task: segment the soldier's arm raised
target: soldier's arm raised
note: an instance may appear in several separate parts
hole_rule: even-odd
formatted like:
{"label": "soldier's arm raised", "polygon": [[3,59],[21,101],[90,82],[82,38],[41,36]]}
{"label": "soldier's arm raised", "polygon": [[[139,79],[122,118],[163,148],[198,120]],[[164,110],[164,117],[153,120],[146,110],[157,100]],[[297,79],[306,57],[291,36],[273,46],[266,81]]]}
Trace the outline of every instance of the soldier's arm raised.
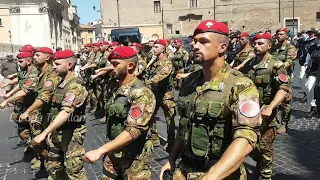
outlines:
{"label": "soldier's arm raised", "polygon": [[20,90],[20,89],[19,85],[16,85],[13,89],[3,96],[6,98],[8,98]]}
{"label": "soldier's arm raised", "polygon": [[19,91],[12,96],[5,100],[0,104],[0,108],[4,108],[8,103],[11,103],[21,99],[26,96],[26,93],[23,91],[21,90]]}
{"label": "soldier's arm raised", "polygon": [[165,64],[159,73],[158,73],[149,80],[146,81],[146,84],[149,85],[156,84],[158,83],[170,75],[173,70],[173,68],[172,64],[167,64],[169,63]]}

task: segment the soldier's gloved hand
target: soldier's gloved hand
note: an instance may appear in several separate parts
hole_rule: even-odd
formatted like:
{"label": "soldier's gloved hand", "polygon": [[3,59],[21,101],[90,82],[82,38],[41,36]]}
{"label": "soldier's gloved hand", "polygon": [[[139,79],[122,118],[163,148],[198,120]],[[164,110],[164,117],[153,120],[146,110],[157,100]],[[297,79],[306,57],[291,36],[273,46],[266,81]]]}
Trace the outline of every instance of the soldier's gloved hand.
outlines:
{"label": "soldier's gloved hand", "polygon": [[170,161],[167,161],[165,165],[163,167],[162,165],[161,171],[159,176],[160,180],[163,180],[163,178],[165,171],[173,171],[174,167],[175,169],[174,165],[175,167],[174,163],[170,163]]}
{"label": "soldier's gloved hand", "polygon": [[84,155],[82,159],[83,159],[84,162],[89,163],[93,163],[99,160],[104,153],[102,152],[98,149],[94,150],[88,152]]}

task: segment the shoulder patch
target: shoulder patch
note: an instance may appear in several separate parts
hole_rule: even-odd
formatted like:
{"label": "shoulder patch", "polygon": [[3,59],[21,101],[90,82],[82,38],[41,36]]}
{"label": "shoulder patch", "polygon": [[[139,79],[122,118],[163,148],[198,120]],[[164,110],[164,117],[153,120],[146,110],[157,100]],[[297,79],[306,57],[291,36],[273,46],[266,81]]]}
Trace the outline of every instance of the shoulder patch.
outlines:
{"label": "shoulder patch", "polygon": [[290,56],[295,56],[295,52],[292,52],[292,51],[287,54]]}
{"label": "shoulder patch", "polygon": [[249,100],[242,102],[239,106],[239,110],[242,115],[246,117],[250,118],[254,117],[258,115],[260,110],[259,105],[258,103],[251,100]]}
{"label": "shoulder patch", "polygon": [[44,84],[45,87],[51,87],[53,84],[54,83],[50,80],[47,80]]}
{"label": "shoulder patch", "polygon": [[285,83],[288,82],[288,76],[285,74],[279,74],[278,77],[280,81]]}
{"label": "shoulder patch", "polygon": [[32,85],[32,81],[31,80],[27,80],[25,83],[26,86],[28,86]]}
{"label": "shoulder patch", "polygon": [[138,119],[142,116],[142,112],[141,108],[140,108],[136,106],[133,107],[132,106],[129,112],[130,117],[133,119]]}
{"label": "shoulder patch", "polygon": [[71,94],[67,94],[65,98],[65,102],[73,102],[75,98],[75,95]]}

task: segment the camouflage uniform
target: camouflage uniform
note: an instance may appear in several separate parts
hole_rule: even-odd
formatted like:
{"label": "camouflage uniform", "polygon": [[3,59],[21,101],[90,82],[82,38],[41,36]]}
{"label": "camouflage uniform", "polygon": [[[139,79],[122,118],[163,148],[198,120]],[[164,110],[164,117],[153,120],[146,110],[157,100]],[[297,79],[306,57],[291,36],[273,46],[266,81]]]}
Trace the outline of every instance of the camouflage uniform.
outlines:
{"label": "camouflage uniform", "polygon": [[[165,59],[161,60],[157,60],[150,68],[149,74],[149,79],[146,79],[146,84],[150,86],[152,90],[156,97],[156,101],[157,103],[155,112],[153,116],[152,121],[151,138],[154,140],[158,140],[159,138],[156,127],[155,116],[157,112],[160,107],[163,109],[165,117],[167,124],[168,144],[169,150],[172,146],[175,138],[175,129],[174,131],[175,125],[174,119],[176,112],[175,114],[175,109],[174,96],[172,84],[173,78],[172,76],[174,71],[172,61],[165,57]],[[154,146],[159,146],[159,143],[155,143]]]}
{"label": "camouflage uniform", "polygon": [[102,179],[106,180],[111,179],[121,179],[121,176],[126,176],[122,178],[147,180],[151,178],[151,172],[149,168],[149,160],[152,155],[152,143],[146,140],[147,133],[149,129],[150,121],[151,117],[154,112],[156,104],[155,97],[150,89],[140,80],[135,77],[130,80],[127,85],[120,87],[109,100],[107,104],[107,136],[109,140],[115,139],[121,132],[126,131],[136,140],[132,142],[123,148],[117,151],[108,153],[104,159],[103,168],[103,175]]}
{"label": "camouflage uniform", "polygon": [[[103,92],[104,84],[102,79],[99,78],[93,81],[94,85],[95,84],[93,92],[94,92],[94,97],[95,95],[97,102],[96,100],[95,107],[96,105],[97,109],[102,110],[103,106],[104,108],[103,96]],[[98,51],[96,54],[95,58],[92,63],[97,65],[97,68],[95,68],[92,70],[98,69],[104,67],[105,67],[107,59],[106,61],[106,57],[107,58],[101,51]]]}
{"label": "camouflage uniform", "polygon": [[135,68],[135,72],[138,72],[140,74],[139,77],[141,80],[143,76],[143,72],[144,74],[147,67],[147,63],[145,59],[143,58],[142,57],[142,56],[138,54],[137,57],[138,55],[138,62],[136,67]]}
{"label": "camouflage uniform", "polygon": [[[95,74],[94,73],[93,69],[87,69],[84,71],[85,77],[85,87],[86,87],[89,94],[88,96],[88,100],[90,103],[91,107],[95,107],[96,106],[97,98],[95,95],[95,88],[96,84],[91,80],[91,75]],[[89,54],[89,55],[86,62],[88,64],[90,64],[94,62],[96,55],[96,53],[92,53],[94,52],[92,50]]]}
{"label": "camouflage uniform", "polygon": [[[175,70],[174,77],[179,73],[184,73],[184,68],[185,68],[187,63],[189,60],[189,54],[186,50],[182,48],[181,51],[179,49],[176,51],[171,59],[173,63],[174,69]],[[175,82],[174,83],[176,89],[180,89],[182,81],[180,80],[176,80],[176,78],[174,78]]]}
{"label": "camouflage uniform", "polygon": [[11,116],[11,119],[15,121],[18,125],[18,134],[19,136],[24,142],[29,143],[30,138],[30,126],[28,122],[20,122],[19,120],[19,116],[34,102],[35,98],[35,94],[34,89],[37,81],[37,77],[39,73],[38,69],[34,67],[27,71],[28,72],[19,71],[17,77],[18,75],[18,82],[20,89],[27,93],[23,100],[21,100],[17,101],[14,107],[14,111]]}
{"label": "camouflage uniform", "polygon": [[243,48],[235,57],[233,67],[237,67],[238,66],[244,61],[249,58],[251,59],[251,58],[255,56],[254,54],[254,50],[251,46],[249,49]]}
{"label": "camouflage uniform", "polygon": [[191,73],[199,70],[203,68],[202,67],[200,64],[196,64],[194,61],[193,52],[191,52],[190,55],[190,60],[188,61],[184,70],[184,73]]}
{"label": "camouflage uniform", "polygon": [[[49,123],[48,116],[49,110],[50,112],[51,99],[54,92],[61,80],[62,79],[58,76],[57,76],[53,69],[51,65],[49,65],[46,70],[38,75],[38,82],[35,89],[36,95],[36,99],[38,99],[44,102],[44,106],[40,109],[38,109],[31,113],[29,118],[30,120],[30,127],[32,138],[33,138],[40,134],[47,127]],[[40,148],[37,146],[32,146],[32,148],[34,148],[36,152],[42,155],[41,157],[44,158],[43,156],[45,155],[43,151],[44,149]]]}
{"label": "camouflage uniform", "polygon": [[[289,63],[291,65],[289,69],[287,69],[288,74],[291,80],[290,79],[291,83],[293,80],[293,76],[294,62],[296,58],[297,54],[296,55],[297,52],[295,46],[294,46],[288,42],[285,46],[276,48],[274,52],[273,51],[273,56],[275,56],[280,61]],[[281,111],[282,112],[281,117],[282,117],[281,122],[282,123],[286,125],[287,125],[291,118],[291,102],[292,98],[291,99],[290,97],[289,101],[284,101],[279,108]],[[292,89],[292,85],[290,82],[290,89]],[[292,97],[292,92],[291,90],[290,96]]]}
{"label": "camouflage uniform", "polygon": [[85,136],[87,129],[85,125],[85,104],[88,93],[85,88],[85,87],[78,83],[76,76],[73,74],[64,80],[57,88],[52,97],[52,104],[50,112],[52,116],[51,120],[52,122],[62,109],[71,115],[66,122],[52,133],[51,138],[51,142],[46,142],[49,148],[47,156],[47,160],[45,164],[47,171],[51,178],[56,180],[60,179],[62,180],[66,179],[75,180],[85,180],[87,179],[83,161],[81,157],[85,154],[84,143]]}
{"label": "camouflage uniform", "polygon": [[[181,160],[174,173],[174,178],[180,179],[184,177],[193,180],[200,179],[219,159],[235,138],[244,138],[255,148],[259,137],[259,128],[261,124],[261,119],[259,113],[259,95],[257,90],[252,81],[244,76],[238,71],[232,69],[226,64],[210,82],[203,83],[203,71],[199,70],[189,75],[184,82],[181,89],[177,103],[178,107],[178,111],[180,116],[179,127],[177,138],[184,140],[184,148],[181,156]],[[246,173],[243,166],[231,175],[226,179],[246,179]]]}
{"label": "camouflage uniform", "polygon": [[[247,73],[250,79],[254,80],[254,82],[258,89],[259,93],[259,100],[261,106],[266,106],[270,104],[275,96],[278,90],[285,90],[288,94],[291,91],[289,83],[289,78],[284,67],[283,62],[276,60],[273,56],[268,53],[265,57],[265,59],[259,62],[254,58],[247,62],[244,69],[250,69]],[[276,133],[277,121],[276,117],[277,111],[275,108],[273,112],[269,119],[264,119],[262,125],[260,129],[261,133],[261,138],[259,142],[259,146],[261,154],[259,154],[258,163],[258,168],[260,165],[260,172],[263,179],[270,179],[272,175],[273,151],[273,143],[276,137]],[[289,94],[284,98],[289,101],[290,97]],[[255,153],[251,156],[255,157]]]}

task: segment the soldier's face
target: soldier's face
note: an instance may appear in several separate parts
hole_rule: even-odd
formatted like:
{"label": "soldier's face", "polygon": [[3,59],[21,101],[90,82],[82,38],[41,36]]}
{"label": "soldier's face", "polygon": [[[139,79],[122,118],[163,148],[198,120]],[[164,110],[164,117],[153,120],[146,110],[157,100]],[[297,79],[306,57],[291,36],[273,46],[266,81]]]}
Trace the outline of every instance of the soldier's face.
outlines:
{"label": "soldier's face", "polygon": [[158,56],[162,53],[164,52],[165,48],[163,45],[159,44],[155,44],[153,48],[154,50],[154,55]]}
{"label": "soldier's face", "polygon": [[239,43],[240,41],[240,45],[243,46],[247,44],[248,42],[248,38],[246,37],[241,37]]}
{"label": "soldier's face", "polygon": [[125,79],[126,76],[128,71],[128,62],[124,60],[122,60],[112,59],[110,62],[113,67],[113,69],[112,74],[114,78],[118,80],[122,80]]}
{"label": "soldier's face", "polygon": [[138,48],[135,46],[129,46],[137,53],[141,52],[140,51],[139,48]]}
{"label": "soldier's face", "polygon": [[254,44],[254,51],[256,55],[263,55],[267,53],[271,48],[271,41],[267,39],[257,39],[256,41],[255,39],[253,46]]}
{"label": "soldier's face", "polygon": [[175,48],[177,48],[177,49],[181,47],[181,43],[179,42],[175,42]]}
{"label": "soldier's face", "polygon": [[101,48],[104,52],[104,50],[108,49],[109,45],[101,45]]}
{"label": "soldier's face", "polygon": [[85,52],[87,52],[87,53],[91,51],[91,48],[87,47],[85,47]]}
{"label": "soldier's face", "polygon": [[226,43],[219,42],[217,38],[219,37],[213,33],[209,32],[205,32],[207,33],[201,33],[195,36],[194,39],[193,44],[194,60],[196,63],[201,64],[205,62],[206,61],[212,61],[218,58],[219,54],[223,54],[226,51],[227,45]]}
{"label": "soldier's face", "polygon": [[45,64],[46,60],[49,60],[50,58],[50,56],[48,54],[40,52],[36,52],[34,55],[34,64],[38,67],[40,67]]}
{"label": "soldier's face", "polygon": [[27,59],[28,58],[24,58],[22,59],[18,59],[18,64],[21,70],[22,71],[26,71],[28,66]]}
{"label": "soldier's face", "polygon": [[63,77],[65,77],[67,75],[68,71],[68,66],[70,66],[70,62],[68,60],[60,59],[59,60],[55,60],[53,63],[53,68],[55,72],[56,72],[58,76]]}
{"label": "soldier's face", "polygon": [[100,47],[94,47],[93,50],[93,52],[97,53],[95,52],[99,51]]}
{"label": "soldier's face", "polygon": [[282,42],[286,40],[287,38],[288,40],[288,36],[287,33],[283,32],[285,31],[281,31],[277,33],[277,40],[280,42]]}
{"label": "soldier's face", "polygon": [[154,42],[149,42],[149,46],[152,47],[154,46]]}

